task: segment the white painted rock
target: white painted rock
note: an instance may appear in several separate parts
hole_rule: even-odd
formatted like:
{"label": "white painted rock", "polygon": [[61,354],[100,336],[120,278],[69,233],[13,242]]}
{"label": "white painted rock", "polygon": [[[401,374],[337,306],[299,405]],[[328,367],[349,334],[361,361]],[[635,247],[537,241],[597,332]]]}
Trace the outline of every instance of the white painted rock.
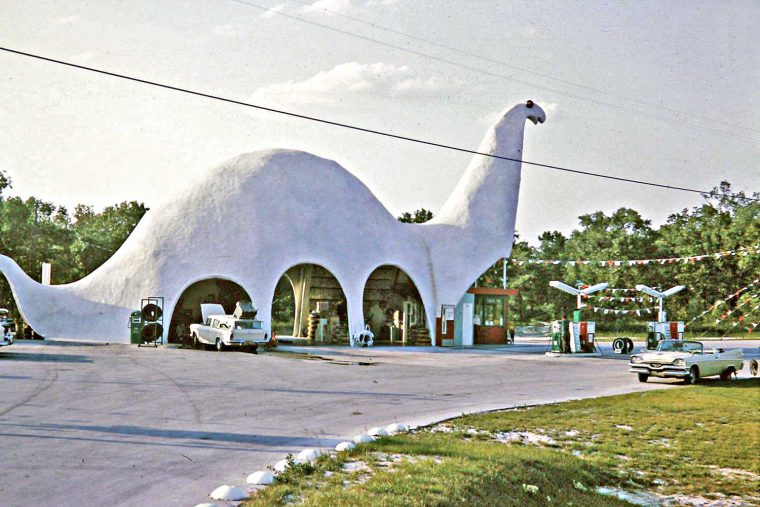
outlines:
{"label": "white painted rock", "polygon": [[365,434],[360,434],[353,437],[353,439],[354,443],[359,444],[374,442],[375,438],[369,435]]}
{"label": "white painted rock", "polygon": [[288,460],[284,459],[279,461],[274,465],[274,470],[279,473],[281,473],[285,471],[289,466]]}
{"label": "white painted rock", "polygon": [[348,451],[349,451],[355,448],[355,446],[354,442],[345,441],[338,444],[336,446],[335,450],[339,452]]}
{"label": "white painted rock", "polygon": [[258,471],[249,475],[247,479],[247,483],[253,485],[269,485],[273,483],[275,478],[273,473],[269,471]]}
{"label": "white painted rock", "polygon": [[304,462],[312,462],[316,461],[320,454],[318,450],[311,448],[306,448],[301,451],[297,456],[295,461]]}
{"label": "white painted rock", "polygon": [[405,424],[401,423],[392,423],[386,427],[386,430],[388,434],[393,435],[398,433],[402,433],[408,431],[408,427]]}
{"label": "white painted rock", "polygon": [[389,434],[388,433],[384,428],[380,427],[373,427],[368,431],[368,435],[378,437],[382,436],[386,436]]}
{"label": "white painted rock", "polygon": [[211,492],[210,497],[215,500],[238,501],[243,500],[248,497],[247,493],[241,489],[235,486],[226,485],[222,485]]}

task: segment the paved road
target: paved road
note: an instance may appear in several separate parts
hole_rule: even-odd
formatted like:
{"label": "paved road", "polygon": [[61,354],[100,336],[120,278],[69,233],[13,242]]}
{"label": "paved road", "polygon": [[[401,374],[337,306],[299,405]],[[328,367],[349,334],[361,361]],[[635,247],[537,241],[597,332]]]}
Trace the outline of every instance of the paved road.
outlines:
{"label": "paved road", "polygon": [[[638,383],[620,358],[548,358],[542,355],[546,345],[526,344],[502,348],[468,350],[311,348],[306,351],[324,358],[308,360],[297,354],[269,353],[254,355],[233,352],[221,353],[173,348],[138,348],[127,345],[90,345],[48,342],[19,342],[0,351],[0,477],[0,504],[4,506],[130,505],[191,506],[204,500],[212,489],[223,483],[244,485],[246,475],[307,446],[331,446],[365,428],[392,422],[422,423],[471,411],[669,387],[670,381]],[[740,346],[756,358],[759,342],[732,342],[722,346]]]}

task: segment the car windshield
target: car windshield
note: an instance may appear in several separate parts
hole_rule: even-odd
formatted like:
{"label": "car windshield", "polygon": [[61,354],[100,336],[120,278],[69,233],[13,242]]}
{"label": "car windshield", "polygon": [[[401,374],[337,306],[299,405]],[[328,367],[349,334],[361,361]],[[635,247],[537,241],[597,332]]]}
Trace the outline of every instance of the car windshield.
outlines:
{"label": "car windshield", "polygon": [[236,320],[235,323],[235,329],[262,329],[262,322],[253,320]]}
{"label": "car windshield", "polygon": [[700,342],[695,342],[676,340],[664,340],[659,343],[657,350],[663,352],[693,352],[702,353],[703,346]]}

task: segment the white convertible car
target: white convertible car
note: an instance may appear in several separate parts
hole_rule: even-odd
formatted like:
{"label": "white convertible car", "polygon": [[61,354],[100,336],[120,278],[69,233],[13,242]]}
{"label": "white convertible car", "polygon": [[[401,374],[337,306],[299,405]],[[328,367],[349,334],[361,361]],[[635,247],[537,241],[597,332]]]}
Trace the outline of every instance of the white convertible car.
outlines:
{"label": "white convertible car", "polygon": [[221,304],[201,304],[201,311],[203,324],[190,324],[190,331],[193,344],[196,348],[206,345],[215,346],[217,350],[221,351],[228,347],[247,348],[255,353],[259,344],[265,344],[269,342],[269,335],[265,332],[262,321],[255,320],[256,311],[249,302],[238,302],[234,315],[226,315]]}
{"label": "white convertible car", "polygon": [[720,375],[721,380],[727,380],[739,370],[743,369],[743,352],[739,349],[727,351],[717,348],[705,351],[703,344],[699,342],[678,340],[662,340],[655,351],[632,355],[630,359],[630,372],[637,373],[640,382],[646,382],[650,376],[658,377],[679,378],[690,384],[696,383],[700,378]]}

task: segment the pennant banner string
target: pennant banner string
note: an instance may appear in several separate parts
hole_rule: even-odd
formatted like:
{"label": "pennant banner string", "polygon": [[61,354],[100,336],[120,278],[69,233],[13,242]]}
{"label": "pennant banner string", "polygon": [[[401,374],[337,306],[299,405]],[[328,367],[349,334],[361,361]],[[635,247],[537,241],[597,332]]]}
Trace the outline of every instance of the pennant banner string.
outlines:
{"label": "pennant banner string", "polygon": [[[692,263],[710,259],[719,259],[723,257],[739,255],[744,256],[760,253],[760,245],[745,247],[740,247],[734,250],[730,250],[706,254],[681,257],[625,260],[570,260],[548,259],[520,259],[510,258],[508,262],[521,266],[526,264],[531,265],[592,265],[614,267],[630,266],[654,264]],[[617,289],[620,290],[636,290],[634,289]]]}
{"label": "pennant banner string", "polygon": [[[686,327],[691,324],[697,320],[702,318],[709,313],[718,307],[726,303],[730,300],[738,297],[745,292],[749,290],[759,283],[760,283],[760,278],[757,278],[747,286],[743,287],[721,300],[717,301],[707,309],[700,314],[695,317],[685,324]],[[749,298],[756,298],[758,294],[752,294]]]}

